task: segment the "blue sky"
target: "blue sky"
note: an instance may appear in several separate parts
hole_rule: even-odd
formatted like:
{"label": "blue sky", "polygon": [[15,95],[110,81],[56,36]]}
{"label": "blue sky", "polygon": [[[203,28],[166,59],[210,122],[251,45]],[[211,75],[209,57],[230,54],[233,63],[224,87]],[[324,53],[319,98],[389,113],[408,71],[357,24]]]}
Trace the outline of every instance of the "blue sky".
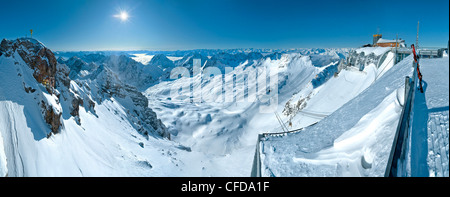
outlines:
{"label": "blue sky", "polygon": [[[420,46],[447,46],[449,35],[449,0],[372,1],[358,0],[337,1],[265,0],[127,0],[29,0],[0,0],[0,38],[14,39],[29,34],[30,29],[34,30],[34,36],[53,50],[176,50],[210,48],[217,49],[240,48],[282,48],[357,47],[372,42],[372,34],[376,33],[378,26],[385,39],[395,39],[396,33],[409,44],[415,43],[417,21],[420,21]],[[113,16],[118,14],[122,10],[126,10],[131,17],[125,22]]]}

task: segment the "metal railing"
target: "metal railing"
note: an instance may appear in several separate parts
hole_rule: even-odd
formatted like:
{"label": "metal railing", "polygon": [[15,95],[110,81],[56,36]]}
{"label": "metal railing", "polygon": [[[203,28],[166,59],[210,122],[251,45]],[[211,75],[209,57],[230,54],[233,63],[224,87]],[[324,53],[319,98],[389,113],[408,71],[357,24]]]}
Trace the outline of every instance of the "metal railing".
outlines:
{"label": "metal railing", "polygon": [[[285,135],[289,133],[295,133],[303,130],[305,128],[299,128],[301,129],[297,129],[285,132],[270,133],[266,133],[258,134],[257,142],[256,145],[256,149],[254,158],[253,163],[251,174],[250,176],[253,177],[260,177],[262,176],[261,171],[261,160],[260,155],[262,154],[261,145],[261,139],[263,139],[269,136],[281,136]],[[317,124],[317,122],[310,125],[311,126]]]}
{"label": "metal railing", "polygon": [[[413,106],[414,100],[414,94],[417,80],[415,80],[417,76],[417,69],[415,69],[412,80],[408,75],[405,79],[405,100],[399,122],[396,131],[392,147],[388,161],[384,177],[394,177],[401,176],[398,171],[402,161],[405,161],[406,140],[409,134],[410,122],[411,115],[410,114]],[[418,63],[414,62],[413,65],[416,68]]]}
{"label": "metal railing", "polygon": [[[446,48],[434,47],[422,47],[417,49],[417,56],[419,56],[421,58],[440,58],[443,56],[443,52],[447,50]],[[397,55],[401,54],[408,55],[412,53],[412,49],[410,48],[392,48],[391,51],[392,52],[396,53]]]}
{"label": "metal railing", "polygon": [[253,163],[251,174],[250,176],[253,177],[261,177],[261,163],[260,154],[261,154],[260,150],[260,146],[261,138],[263,138],[262,134],[259,134],[258,137],[256,145],[256,149],[254,158]]}

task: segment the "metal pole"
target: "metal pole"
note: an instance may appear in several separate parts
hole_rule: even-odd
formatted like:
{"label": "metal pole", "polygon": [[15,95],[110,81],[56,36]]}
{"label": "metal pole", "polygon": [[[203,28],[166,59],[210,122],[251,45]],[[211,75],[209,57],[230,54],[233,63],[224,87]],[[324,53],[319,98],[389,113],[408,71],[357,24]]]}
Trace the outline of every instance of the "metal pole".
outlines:
{"label": "metal pole", "polygon": [[417,50],[419,47],[418,43],[419,37],[419,22],[421,21],[418,21],[417,26],[417,32],[416,41],[416,45],[415,46]]}
{"label": "metal pole", "polygon": [[396,43],[395,54],[395,58],[394,56],[395,60],[394,63],[395,65],[398,61],[398,32],[396,35]]}

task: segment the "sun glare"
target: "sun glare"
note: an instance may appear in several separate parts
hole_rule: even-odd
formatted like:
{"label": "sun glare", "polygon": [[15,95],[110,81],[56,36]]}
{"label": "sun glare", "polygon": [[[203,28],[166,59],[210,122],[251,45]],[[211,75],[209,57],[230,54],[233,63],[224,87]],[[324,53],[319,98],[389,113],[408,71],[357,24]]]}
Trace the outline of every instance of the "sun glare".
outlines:
{"label": "sun glare", "polygon": [[120,11],[120,13],[116,15],[113,16],[117,18],[118,18],[123,22],[127,21],[129,17],[128,13],[125,11]]}

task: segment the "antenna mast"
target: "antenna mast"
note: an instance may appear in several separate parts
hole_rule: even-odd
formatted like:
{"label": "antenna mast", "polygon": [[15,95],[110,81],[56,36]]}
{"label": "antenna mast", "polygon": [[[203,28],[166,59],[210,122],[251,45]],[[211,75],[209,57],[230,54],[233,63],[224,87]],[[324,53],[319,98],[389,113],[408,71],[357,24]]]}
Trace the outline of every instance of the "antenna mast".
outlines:
{"label": "antenna mast", "polygon": [[416,43],[415,47],[416,49],[420,46],[418,44],[419,38],[419,22],[418,20],[417,26],[417,30]]}

